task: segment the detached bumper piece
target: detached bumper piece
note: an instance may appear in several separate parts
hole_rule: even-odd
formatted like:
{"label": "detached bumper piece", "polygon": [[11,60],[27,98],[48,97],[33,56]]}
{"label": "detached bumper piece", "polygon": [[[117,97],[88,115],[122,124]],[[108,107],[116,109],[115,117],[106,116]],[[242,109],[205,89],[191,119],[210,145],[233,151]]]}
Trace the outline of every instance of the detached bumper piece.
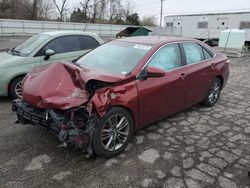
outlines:
{"label": "detached bumper piece", "polygon": [[[16,112],[17,114],[17,123],[25,124],[40,125],[41,125],[47,128],[52,128],[52,123],[51,118],[48,117],[48,111],[30,106],[28,103],[23,100],[19,99],[15,100],[13,102],[12,110]],[[56,131],[58,131],[59,130],[54,130]],[[51,129],[53,130],[55,129]]]}
{"label": "detached bumper piece", "polygon": [[52,132],[57,134],[58,138],[63,144],[65,146],[72,145],[83,150],[87,155],[89,157],[93,155],[92,149],[91,145],[93,132],[97,120],[96,116],[90,117],[89,116],[84,106],[82,106],[63,111],[59,110],[49,109],[43,109],[31,106],[28,103],[21,99],[13,100],[12,110],[17,113],[17,119],[16,123],[24,124],[39,125],[44,127],[48,130],[51,130]]}

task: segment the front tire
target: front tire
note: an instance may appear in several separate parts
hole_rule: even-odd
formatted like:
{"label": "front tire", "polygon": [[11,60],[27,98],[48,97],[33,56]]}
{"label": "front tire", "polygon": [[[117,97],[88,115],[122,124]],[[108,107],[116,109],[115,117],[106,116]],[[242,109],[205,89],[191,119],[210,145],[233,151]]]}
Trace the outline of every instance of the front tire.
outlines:
{"label": "front tire", "polygon": [[16,77],[15,80],[14,78],[10,84],[9,89],[9,94],[11,98],[11,99],[22,98],[22,94],[21,89],[22,81],[24,77],[25,76],[18,76],[20,77]]}
{"label": "front tire", "polygon": [[120,153],[125,149],[133,134],[134,122],[132,117],[129,111],[128,111],[123,108],[117,107],[112,107],[99,122],[93,135],[93,140],[92,145],[94,153],[101,157],[108,158],[112,157]]}
{"label": "front tire", "polygon": [[215,105],[219,98],[222,87],[222,83],[220,79],[216,77],[213,81],[210,87],[206,97],[204,101],[202,103],[204,106],[211,107]]}

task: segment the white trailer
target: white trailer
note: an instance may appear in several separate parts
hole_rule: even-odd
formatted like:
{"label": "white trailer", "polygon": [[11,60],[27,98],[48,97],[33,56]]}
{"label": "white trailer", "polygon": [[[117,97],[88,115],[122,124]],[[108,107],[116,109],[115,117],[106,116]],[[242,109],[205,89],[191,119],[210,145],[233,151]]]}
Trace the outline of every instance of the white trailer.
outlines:
{"label": "white trailer", "polygon": [[218,39],[221,31],[227,29],[241,29],[247,31],[247,42],[250,43],[250,12],[233,12],[231,13],[216,13],[200,14],[178,15],[169,15],[164,17],[165,24],[166,34],[170,36],[179,36],[190,37],[195,38],[201,40],[207,40],[212,46]]}

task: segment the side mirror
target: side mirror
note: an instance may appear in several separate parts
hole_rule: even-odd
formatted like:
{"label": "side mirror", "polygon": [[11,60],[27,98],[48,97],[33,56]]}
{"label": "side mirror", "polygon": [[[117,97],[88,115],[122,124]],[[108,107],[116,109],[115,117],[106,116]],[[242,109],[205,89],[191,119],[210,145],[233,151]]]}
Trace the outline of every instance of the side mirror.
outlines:
{"label": "side mirror", "polygon": [[148,78],[153,77],[161,77],[165,76],[165,71],[161,69],[153,67],[148,67],[147,72],[147,76]]}
{"label": "side mirror", "polygon": [[46,54],[44,58],[44,60],[48,60],[50,57],[51,56],[55,55],[55,51],[51,49],[47,49],[49,50],[46,50],[45,54]]}

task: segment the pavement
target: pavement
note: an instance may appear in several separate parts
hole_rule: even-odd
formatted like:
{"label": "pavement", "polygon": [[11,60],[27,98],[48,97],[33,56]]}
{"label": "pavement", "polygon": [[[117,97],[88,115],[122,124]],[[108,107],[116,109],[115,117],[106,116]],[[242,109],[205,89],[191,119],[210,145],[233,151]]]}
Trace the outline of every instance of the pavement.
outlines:
{"label": "pavement", "polygon": [[196,105],[175,115],[171,116],[144,129],[135,134],[131,142],[123,153],[111,159],[88,159],[79,151],[72,148],[66,148],[56,147],[60,144],[55,136],[37,127],[30,125],[19,125],[14,123],[16,119],[15,115],[11,110],[11,101],[6,98],[0,98],[0,187],[89,187],[97,188],[128,187],[137,187],[190,188],[208,187],[217,188],[246,188],[250,187],[250,180],[247,174],[250,168],[250,58],[231,59],[231,71],[230,78],[226,87],[222,92],[218,102],[213,108],[207,108],[200,105]]}

